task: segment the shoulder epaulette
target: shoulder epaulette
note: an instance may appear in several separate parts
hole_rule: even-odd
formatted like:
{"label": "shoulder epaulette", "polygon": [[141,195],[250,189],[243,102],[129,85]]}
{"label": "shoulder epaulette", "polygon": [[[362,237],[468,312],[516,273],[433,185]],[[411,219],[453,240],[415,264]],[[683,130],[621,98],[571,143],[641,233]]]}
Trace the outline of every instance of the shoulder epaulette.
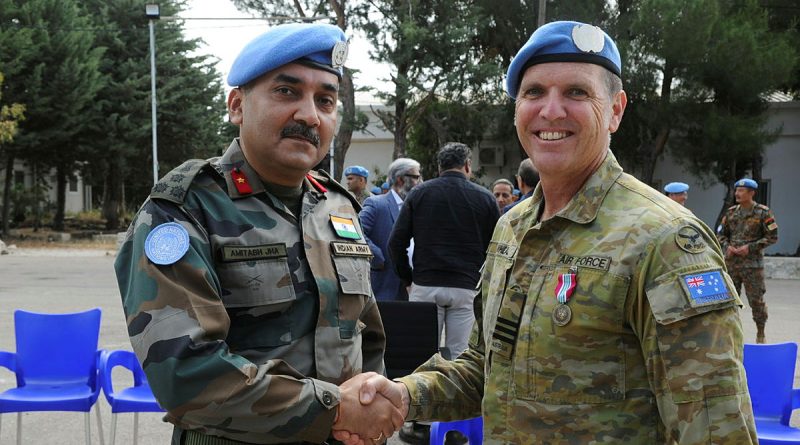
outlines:
{"label": "shoulder epaulette", "polygon": [[335,190],[349,199],[357,213],[363,208],[352,193],[351,193],[343,186],[331,177],[327,171],[323,170],[316,171],[312,170],[309,175],[330,190]]}
{"label": "shoulder epaulette", "polygon": [[151,198],[168,200],[177,204],[183,204],[187,193],[194,179],[201,170],[209,164],[208,160],[192,159],[185,162],[168,173],[158,181],[151,191]]}
{"label": "shoulder epaulette", "polygon": [[769,208],[766,206],[762,204],[758,204],[757,202],[756,206],[758,209],[766,211],[769,211]]}

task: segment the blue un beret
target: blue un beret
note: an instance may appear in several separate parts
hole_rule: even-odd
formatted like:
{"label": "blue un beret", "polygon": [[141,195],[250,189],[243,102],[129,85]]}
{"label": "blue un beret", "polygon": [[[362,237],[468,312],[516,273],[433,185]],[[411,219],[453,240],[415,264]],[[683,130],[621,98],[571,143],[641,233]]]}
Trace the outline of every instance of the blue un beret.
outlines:
{"label": "blue un beret", "polygon": [[373,186],[371,189],[371,193],[374,195],[380,195],[381,193],[381,188],[377,186]]}
{"label": "blue un beret", "polygon": [[672,182],[667,184],[664,188],[664,193],[681,193],[689,191],[689,185],[685,183],[679,182]]}
{"label": "blue un beret", "polygon": [[621,58],[615,43],[606,33],[596,26],[572,21],[559,21],[549,23],[538,28],[513,59],[508,69],[506,79],[506,90],[509,97],[516,98],[521,78],[527,68],[536,64],[552,62],[577,62],[597,64],[621,77]]}
{"label": "blue un beret", "polygon": [[388,182],[384,182],[383,184],[382,182],[381,189],[383,190],[387,190],[391,187],[390,186]]}
{"label": "blue un beret", "polygon": [[351,175],[357,175],[366,178],[370,175],[367,169],[361,166],[355,165],[356,166],[351,166],[346,168],[344,172],[345,177],[346,176]]}
{"label": "blue un beret", "polygon": [[755,180],[748,178],[743,178],[735,182],[735,187],[746,187],[755,190],[759,189],[758,188],[758,184]]}
{"label": "blue un beret", "polygon": [[292,62],[297,61],[334,73],[341,79],[343,65],[347,55],[347,47],[345,35],[340,28],[327,24],[294,23],[276,26],[252,40],[244,47],[235,60],[228,75],[227,82],[232,87],[242,86],[267,72]]}

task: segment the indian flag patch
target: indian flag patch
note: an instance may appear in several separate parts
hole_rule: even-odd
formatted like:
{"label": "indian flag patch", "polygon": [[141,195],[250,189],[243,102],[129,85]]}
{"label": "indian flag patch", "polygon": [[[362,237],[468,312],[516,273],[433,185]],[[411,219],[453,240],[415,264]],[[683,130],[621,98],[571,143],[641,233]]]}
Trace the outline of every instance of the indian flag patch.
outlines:
{"label": "indian flag patch", "polygon": [[354,223],[352,219],[348,218],[341,217],[330,215],[331,222],[334,229],[339,237],[344,238],[357,240],[361,238],[357,231]]}

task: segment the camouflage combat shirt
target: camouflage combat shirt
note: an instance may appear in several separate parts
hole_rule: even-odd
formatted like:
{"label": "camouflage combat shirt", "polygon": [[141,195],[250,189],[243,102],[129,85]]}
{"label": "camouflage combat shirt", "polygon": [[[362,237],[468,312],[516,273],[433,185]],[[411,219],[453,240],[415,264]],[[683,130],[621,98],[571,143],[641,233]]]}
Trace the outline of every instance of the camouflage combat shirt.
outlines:
{"label": "camouflage combat shirt", "polygon": [[755,203],[752,207],[748,209],[738,205],[733,206],[728,209],[721,222],[721,229],[718,237],[724,254],[729,246],[738,247],[747,244],[749,249],[748,255],[742,256],[731,256],[726,258],[728,268],[763,268],[763,250],[768,246],[778,242],[778,227],[771,209],[761,204]]}
{"label": "camouflage combat shirt", "polygon": [[[329,436],[339,398],[338,384],[363,371],[384,372],[383,356],[386,339],[369,280],[369,252],[349,194],[331,178],[313,173],[304,181],[300,221],[276,198],[267,192],[235,140],[222,157],[201,161],[190,161],[174,170],[158,183],[132,223],[115,265],[131,342],[160,405],[167,410],[166,420],[181,428],[252,443],[322,442]],[[160,223],[177,222],[190,233],[189,251],[174,264],[158,266],[144,252],[145,239]],[[352,233],[335,231],[331,217],[352,223]],[[232,182],[236,179],[249,185],[252,193],[241,193]]]}
{"label": "camouflage combat shirt", "polygon": [[[536,220],[544,203],[540,186],[533,196],[500,218],[489,247],[476,311],[480,314],[470,340],[470,348],[451,363],[436,355],[410,376],[398,379],[408,386],[411,396],[409,418],[447,420],[483,415],[485,444],[709,444],[756,444],[755,426],[742,362],[743,336],[738,311],[741,305],[726,271],[714,234],[689,211],[624,172],[610,152],[604,162],[562,211],[544,223]],[[577,282],[568,304],[572,319],[562,327],[555,322],[556,292],[570,273]]]}
{"label": "camouflage combat shirt", "polygon": [[372,193],[366,190],[364,190],[359,193],[354,195],[359,204],[363,206],[365,200],[371,196],[372,196]]}

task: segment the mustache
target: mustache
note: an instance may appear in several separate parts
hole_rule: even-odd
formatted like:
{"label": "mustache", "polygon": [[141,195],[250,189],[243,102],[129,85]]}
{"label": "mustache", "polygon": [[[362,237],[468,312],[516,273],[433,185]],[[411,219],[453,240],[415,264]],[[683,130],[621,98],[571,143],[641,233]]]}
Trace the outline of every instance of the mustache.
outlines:
{"label": "mustache", "polygon": [[281,138],[299,136],[313,143],[317,147],[319,147],[320,141],[320,137],[317,131],[313,128],[301,123],[295,123],[281,129]]}

